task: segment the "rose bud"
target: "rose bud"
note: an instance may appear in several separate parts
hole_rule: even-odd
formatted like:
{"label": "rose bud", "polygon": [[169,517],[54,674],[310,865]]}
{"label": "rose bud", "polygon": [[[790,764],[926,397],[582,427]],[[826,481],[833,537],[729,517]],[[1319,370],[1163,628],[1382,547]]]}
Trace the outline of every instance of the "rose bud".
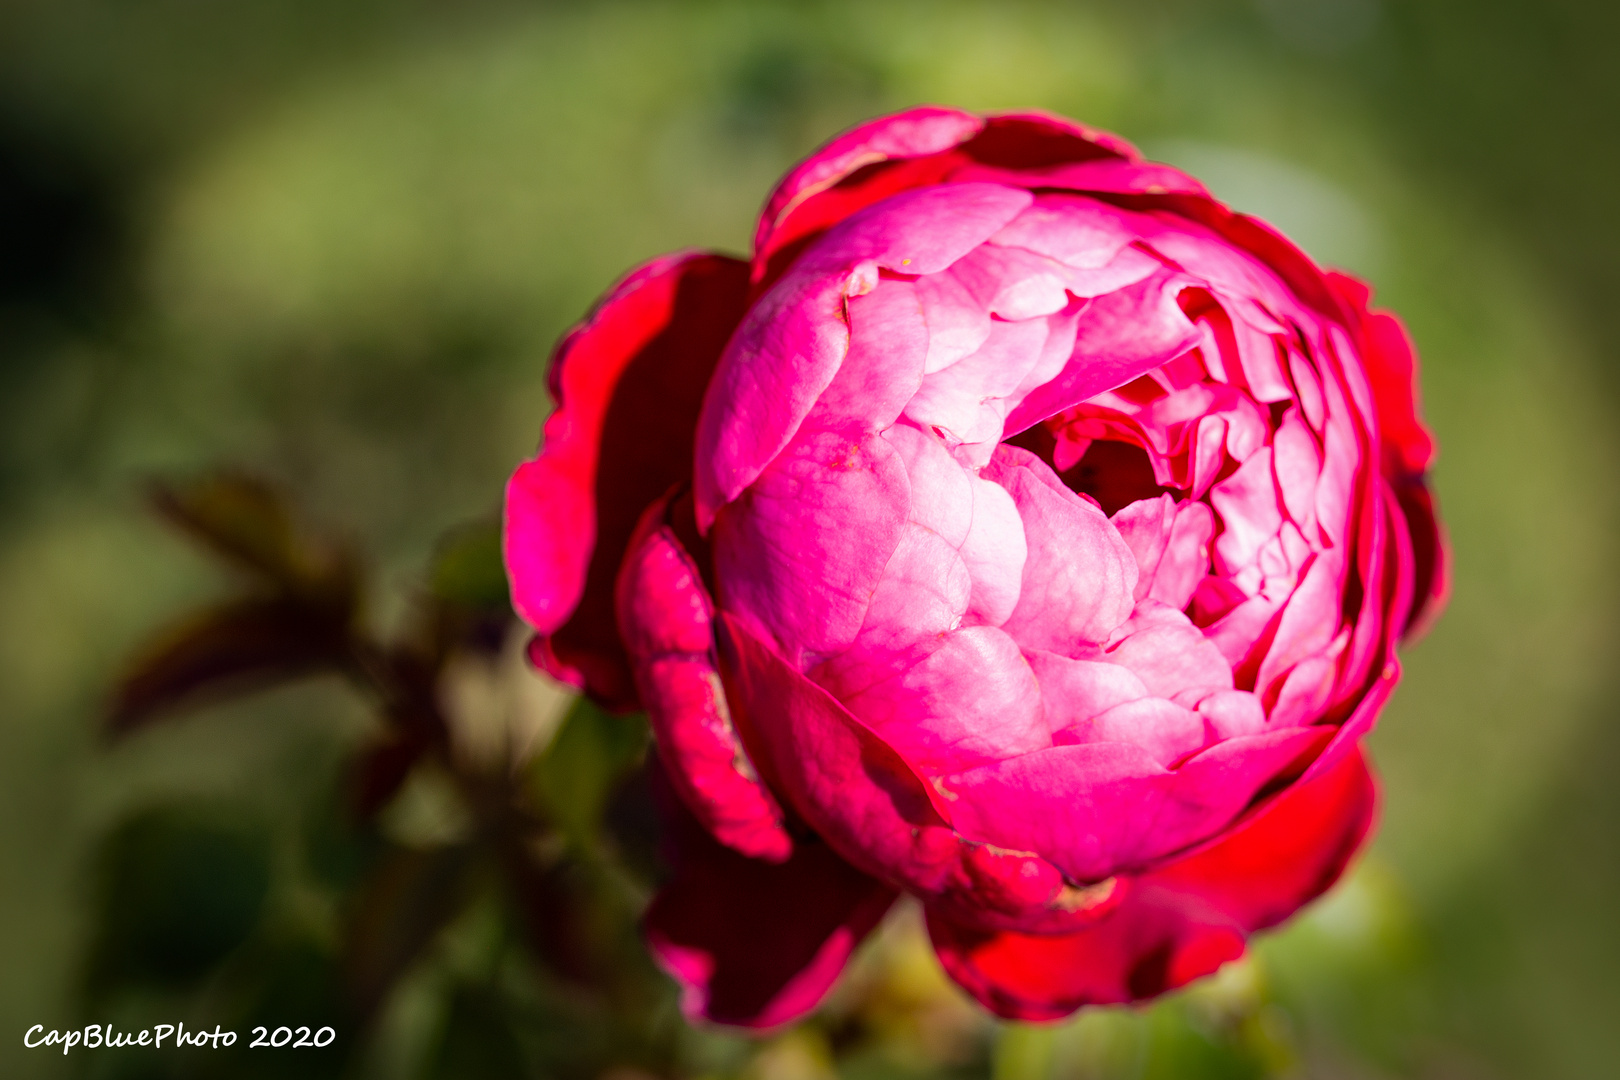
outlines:
{"label": "rose bud", "polygon": [[534,629],[534,662],[611,708],[648,713],[673,872],[645,916],[645,936],[695,1019],[768,1028],[811,1010],[899,893],[918,898],[944,970],[996,1015],[1033,1021],[1157,995],[1242,955],[1248,934],[1279,922],[1329,887],[1368,836],[1377,796],[1359,744],[1399,678],[1395,644],[1431,619],[1446,593],[1446,554],[1425,480],[1434,445],[1417,413],[1415,356],[1398,320],[1369,308],[1367,286],[1319,267],[1271,227],[1222,206],[1192,177],[1144,159],[1122,139],[1052,116],[921,108],[872,122],[834,140],[788,174],[765,204],[750,262],[702,252],[665,256],[630,273],[556,349],[543,449],[510,480],[504,548],[517,610]]}

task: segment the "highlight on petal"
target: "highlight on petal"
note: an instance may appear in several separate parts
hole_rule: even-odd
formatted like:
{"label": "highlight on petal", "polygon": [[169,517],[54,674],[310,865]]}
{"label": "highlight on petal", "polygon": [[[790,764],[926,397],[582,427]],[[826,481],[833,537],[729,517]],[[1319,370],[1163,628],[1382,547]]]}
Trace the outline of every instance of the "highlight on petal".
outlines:
{"label": "highlight on petal", "polygon": [[900,455],[878,435],[855,440],[835,433],[817,432],[794,444],[717,520],[713,542],[723,605],[747,615],[769,630],[784,649],[829,655],[843,650],[855,639],[884,569],[899,543],[910,503],[909,483]]}
{"label": "highlight on petal", "polygon": [[1131,610],[1137,571],[1135,558],[1113,525],[1095,504],[1068,491],[1044,463],[1026,452],[1003,446],[986,477],[1005,487],[1018,507],[1028,545],[1018,606],[1003,626],[1023,647],[1073,655],[1083,645],[1107,641]]}

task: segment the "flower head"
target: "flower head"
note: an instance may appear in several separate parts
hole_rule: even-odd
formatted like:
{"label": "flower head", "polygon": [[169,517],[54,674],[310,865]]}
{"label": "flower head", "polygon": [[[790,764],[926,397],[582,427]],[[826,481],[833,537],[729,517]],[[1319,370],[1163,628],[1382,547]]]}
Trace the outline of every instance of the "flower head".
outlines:
{"label": "flower head", "polygon": [[559,347],[552,375],[558,401],[539,457],[518,469],[507,495],[507,556],[517,608],[536,630],[535,660],[610,705],[645,708],[657,737],[676,872],[646,917],[651,947],[686,988],[689,1012],[723,1022],[770,1027],[812,1007],[899,891],[919,897],[945,969],[994,1012],[1030,1020],[1060,1016],[1085,1003],[1136,1000],[1188,981],[1241,954],[1247,933],[1279,921],[1330,885],[1369,831],[1375,794],[1357,745],[1399,677],[1394,644],[1433,614],[1445,594],[1444,550],[1424,478],[1434,447],[1416,412],[1414,357],[1397,320],[1369,309],[1365,285],[1319,268],[1268,225],[1226,209],[1189,176],[1142,159],[1124,141],[1045,114],[979,115],[927,107],[875,121],[833,141],[786,177],[766,205],[750,263],[697,252],[670,256],[633,271]]}

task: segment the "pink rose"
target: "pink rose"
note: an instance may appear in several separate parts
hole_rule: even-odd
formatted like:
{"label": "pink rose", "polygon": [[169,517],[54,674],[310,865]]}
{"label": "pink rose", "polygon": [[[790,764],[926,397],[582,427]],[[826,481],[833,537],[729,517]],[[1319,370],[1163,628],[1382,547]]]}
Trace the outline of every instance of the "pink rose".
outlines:
{"label": "pink rose", "polygon": [[944,969],[996,1014],[1025,1020],[1060,1017],[1081,1005],[1144,999],[1213,971],[1334,881],[1370,831],[1376,791],[1358,746],[1399,677],[1394,644],[1432,616],[1445,596],[1445,551],[1424,479],[1434,447],[1416,412],[1415,358],[1398,321],[1368,308],[1367,287],[1319,267],[1275,231],[1216,202],[1195,179],[1142,158],[1122,139],[1052,116],[922,108],[872,122],[836,139],[790,173],[765,204],[751,263],[705,252],[670,255],[631,272],[557,348],[543,451],[516,471],[507,493],[506,554],[517,608],[536,631],[535,662],[613,708],[646,710],[657,739],[674,873],[646,914],[646,937],[697,1017],[750,1027],[783,1024],[813,1007],[900,891],[919,898]]}

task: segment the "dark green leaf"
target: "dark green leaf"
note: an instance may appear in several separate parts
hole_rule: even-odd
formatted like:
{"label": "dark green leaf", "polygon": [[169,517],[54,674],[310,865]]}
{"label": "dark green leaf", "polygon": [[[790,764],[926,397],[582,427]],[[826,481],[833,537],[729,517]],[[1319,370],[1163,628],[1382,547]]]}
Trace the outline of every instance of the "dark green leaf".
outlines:
{"label": "dark green leaf", "polygon": [[471,899],[476,850],[470,845],[451,845],[427,850],[398,848],[380,861],[360,891],[350,918],[345,961],[352,1003],[358,1016],[367,1017],[376,1009],[425,948]]}
{"label": "dark green leaf", "polygon": [[515,1035],[509,1010],[497,991],[490,986],[461,986],[453,995],[443,1035],[429,1075],[434,1080],[514,1080],[528,1074],[521,1048]]}
{"label": "dark green leaf", "polygon": [[430,574],[431,591],[440,599],[469,609],[499,611],[509,610],[509,593],[502,553],[502,539],[499,519],[490,519],[471,523],[450,531],[442,539],[436,551]]}
{"label": "dark green leaf", "polygon": [[571,709],[546,752],[537,761],[532,775],[536,793],[552,818],[576,844],[594,848],[606,806],[616,786],[643,760],[648,740],[648,730],[643,716],[611,716],[582,696]]}
{"label": "dark green leaf", "polygon": [[89,968],[92,996],[126,985],[185,986],[206,974],[245,939],[257,924],[269,889],[269,840],[262,828],[228,809],[205,804],[155,808],[125,822],[104,842],[100,855],[96,899],[97,941]]}

